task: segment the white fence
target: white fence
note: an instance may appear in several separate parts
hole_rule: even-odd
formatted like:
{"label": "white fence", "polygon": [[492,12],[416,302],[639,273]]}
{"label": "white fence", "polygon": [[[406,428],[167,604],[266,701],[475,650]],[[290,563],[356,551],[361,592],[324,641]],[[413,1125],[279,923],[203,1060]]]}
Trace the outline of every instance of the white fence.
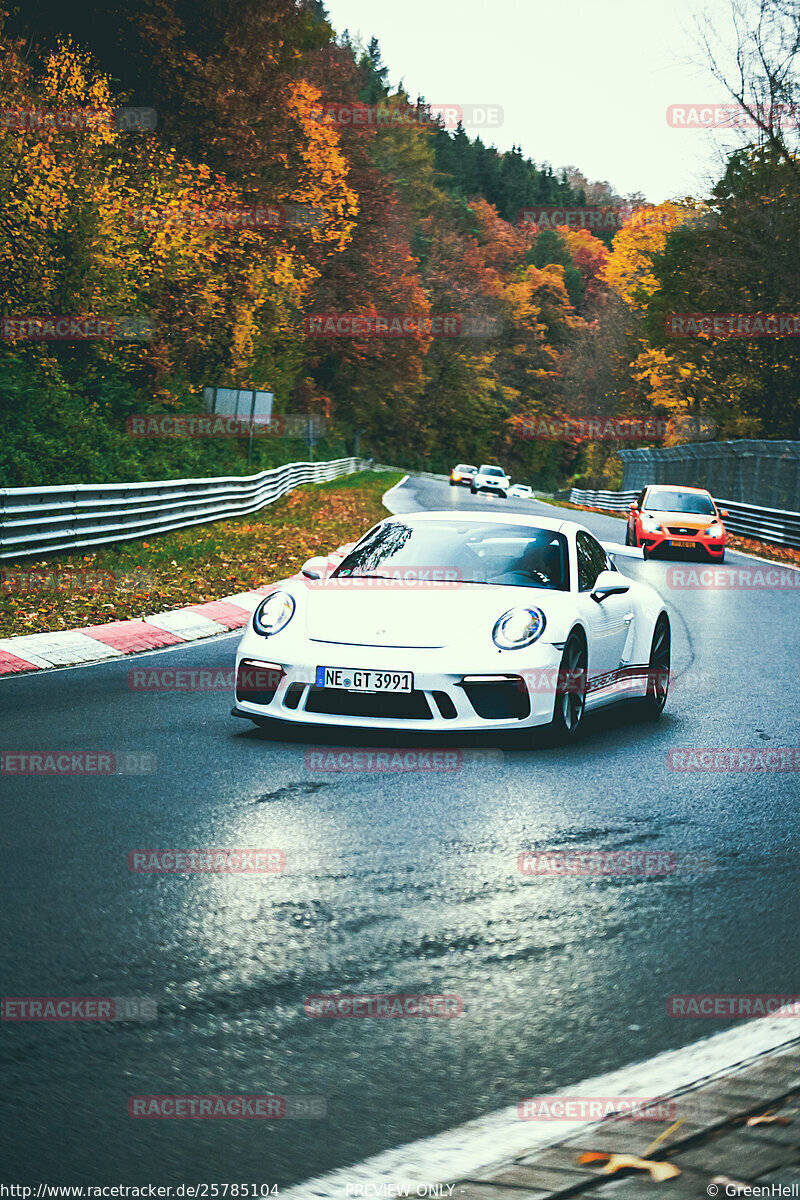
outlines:
{"label": "white fence", "polygon": [[[800,549],[800,513],[773,509],[714,497],[718,506],[728,510],[729,516],[725,520],[726,528],[733,533],[763,541]],[[614,492],[571,489],[570,503],[616,511],[625,511],[639,493],[635,491]]]}
{"label": "white fence", "polygon": [[171,480],[130,484],[90,484],[0,489],[0,561],[133,539],[254,512],[271,503],[300,484],[326,481],[360,470],[365,465],[361,459],[347,458],[325,462],[289,464],[250,476]]}

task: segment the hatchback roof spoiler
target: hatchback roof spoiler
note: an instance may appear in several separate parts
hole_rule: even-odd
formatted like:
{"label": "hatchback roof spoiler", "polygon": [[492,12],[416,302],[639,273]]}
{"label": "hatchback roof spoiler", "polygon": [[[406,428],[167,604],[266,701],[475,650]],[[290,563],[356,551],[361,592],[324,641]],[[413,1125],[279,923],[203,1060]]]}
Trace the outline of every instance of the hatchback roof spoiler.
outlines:
{"label": "hatchback roof spoiler", "polygon": [[603,549],[611,556],[616,557],[617,555],[644,560],[644,555],[643,548],[628,546],[611,542],[602,542]]}

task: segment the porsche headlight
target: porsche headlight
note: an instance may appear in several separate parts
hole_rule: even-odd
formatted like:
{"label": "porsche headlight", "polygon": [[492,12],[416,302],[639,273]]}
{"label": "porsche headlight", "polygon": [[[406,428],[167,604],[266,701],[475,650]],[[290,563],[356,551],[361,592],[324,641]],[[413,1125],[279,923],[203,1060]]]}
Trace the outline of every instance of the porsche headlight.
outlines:
{"label": "porsche headlight", "polygon": [[528,646],[537,640],[543,632],[546,624],[546,618],[539,609],[518,607],[505,612],[495,624],[492,635],[495,645],[502,649],[511,650]]}
{"label": "porsche headlight", "polygon": [[255,632],[263,636],[271,636],[283,629],[289,622],[294,614],[295,608],[295,602],[292,596],[284,591],[278,591],[271,594],[263,600],[253,614],[253,625]]}
{"label": "porsche headlight", "polygon": [[716,522],[704,530],[704,536],[713,537],[722,537],[724,532],[722,525]]}

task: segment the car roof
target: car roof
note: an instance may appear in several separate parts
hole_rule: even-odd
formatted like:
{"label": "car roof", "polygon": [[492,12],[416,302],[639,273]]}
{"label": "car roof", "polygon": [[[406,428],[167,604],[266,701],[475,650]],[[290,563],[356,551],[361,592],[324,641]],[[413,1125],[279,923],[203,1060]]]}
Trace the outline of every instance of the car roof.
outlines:
{"label": "car roof", "polygon": [[456,523],[472,522],[476,524],[484,522],[501,525],[519,525],[565,533],[585,527],[571,521],[514,513],[504,514],[463,510],[433,510],[424,512],[392,514],[385,521],[401,520],[410,524],[423,523],[434,520]]}

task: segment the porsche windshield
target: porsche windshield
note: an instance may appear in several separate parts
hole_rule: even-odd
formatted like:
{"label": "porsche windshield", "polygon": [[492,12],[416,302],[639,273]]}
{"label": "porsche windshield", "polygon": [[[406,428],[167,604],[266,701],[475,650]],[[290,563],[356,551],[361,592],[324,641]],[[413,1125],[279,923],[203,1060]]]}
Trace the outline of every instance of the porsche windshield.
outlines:
{"label": "porsche windshield", "polygon": [[344,559],[332,577],[371,576],[400,580],[422,578],[425,572],[435,572],[435,578],[456,582],[520,586],[565,591],[569,590],[568,550],[566,536],[552,531],[511,524],[439,521],[426,521],[413,524],[396,519],[376,528]]}
{"label": "porsche windshield", "polygon": [[716,515],[714,506],[709,496],[698,493],[685,492],[669,490],[653,490],[647,494],[644,506],[644,510],[704,515]]}

